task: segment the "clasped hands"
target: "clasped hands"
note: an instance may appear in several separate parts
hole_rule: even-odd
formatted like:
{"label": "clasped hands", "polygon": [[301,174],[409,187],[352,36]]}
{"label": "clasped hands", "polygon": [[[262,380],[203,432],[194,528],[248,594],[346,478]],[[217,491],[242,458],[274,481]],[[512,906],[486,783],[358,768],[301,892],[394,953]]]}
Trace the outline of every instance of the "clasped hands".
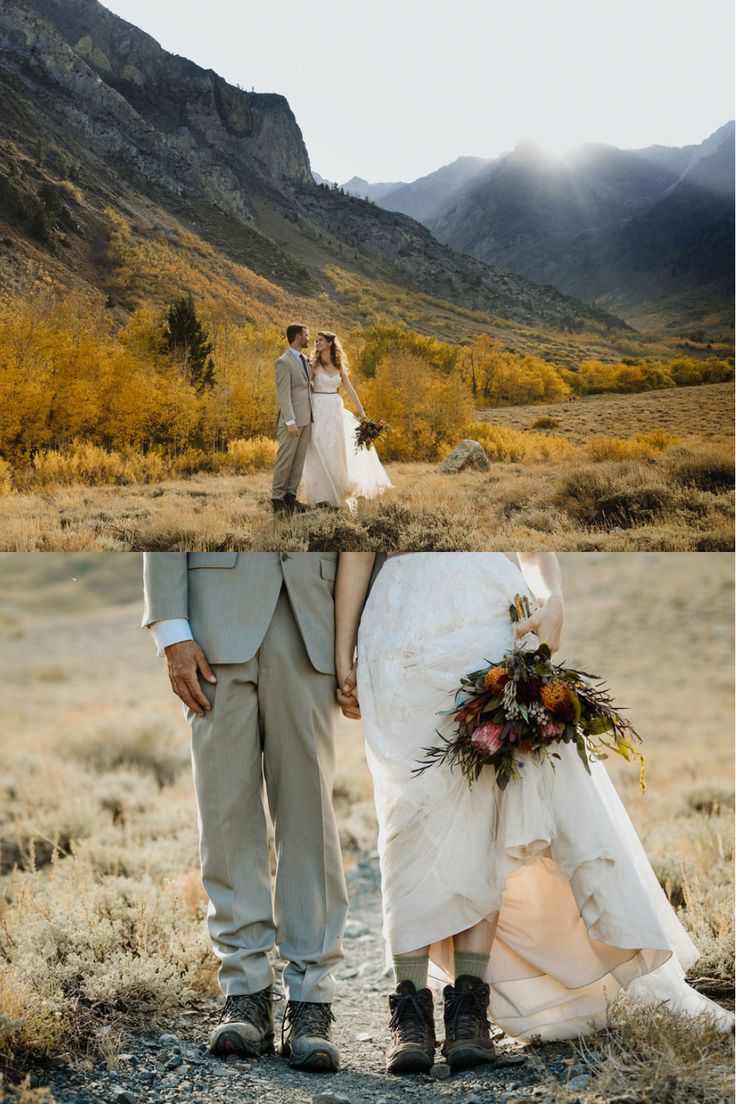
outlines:
{"label": "clasped hands", "polygon": [[351,719],[360,719],[361,715],[357,692],[357,660],[351,663],[337,661],[337,679],[338,685],[336,693],[337,701],[345,717]]}

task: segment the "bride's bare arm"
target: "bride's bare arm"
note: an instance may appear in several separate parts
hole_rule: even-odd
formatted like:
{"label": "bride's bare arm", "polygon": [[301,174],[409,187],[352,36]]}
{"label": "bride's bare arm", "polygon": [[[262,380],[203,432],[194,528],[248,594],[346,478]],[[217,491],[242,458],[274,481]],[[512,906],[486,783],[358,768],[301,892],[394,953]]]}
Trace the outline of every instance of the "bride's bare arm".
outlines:
{"label": "bride's bare arm", "polygon": [[335,656],[338,685],[338,701],[346,715],[358,717],[359,713],[355,691],[355,666],[354,661],[360,617],[365,603],[376,553],[344,552],[340,554],[335,589]]}
{"label": "bride's bare arm", "polygon": [[530,618],[515,624],[515,633],[518,638],[528,632],[535,632],[541,642],[547,642],[553,652],[559,649],[564,618],[564,606],[561,575],[558,558],[555,553],[527,553],[517,552],[517,558],[524,578],[537,599],[540,607]]}
{"label": "bride's bare arm", "polygon": [[349,376],[344,370],[341,374],[341,380],[348,397],[358,411],[361,419],[366,417],[366,413]]}

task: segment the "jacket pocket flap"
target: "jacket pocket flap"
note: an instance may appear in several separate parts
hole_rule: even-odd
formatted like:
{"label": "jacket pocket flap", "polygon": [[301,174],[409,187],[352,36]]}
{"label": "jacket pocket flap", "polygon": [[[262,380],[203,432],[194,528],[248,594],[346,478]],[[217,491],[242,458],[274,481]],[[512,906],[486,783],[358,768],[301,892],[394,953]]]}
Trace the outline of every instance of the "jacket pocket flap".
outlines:
{"label": "jacket pocket flap", "polygon": [[190,570],[202,568],[230,568],[234,567],[237,561],[239,552],[193,552],[188,554],[188,567]]}
{"label": "jacket pocket flap", "polygon": [[322,578],[334,582],[336,578],[337,565],[335,560],[320,559],[320,573]]}

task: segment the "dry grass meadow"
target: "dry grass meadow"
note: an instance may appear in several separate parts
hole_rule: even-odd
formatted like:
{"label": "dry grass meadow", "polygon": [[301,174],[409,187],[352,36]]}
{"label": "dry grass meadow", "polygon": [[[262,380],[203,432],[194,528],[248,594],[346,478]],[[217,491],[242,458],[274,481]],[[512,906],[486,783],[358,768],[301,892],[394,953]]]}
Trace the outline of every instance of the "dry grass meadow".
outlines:
{"label": "dry grass meadow", "polygon": [[[176,1016],[198,1008],[214,991],[214,964],[204,929],[205,902],[197,868],[195,817],[186,725],[147,634],[139,629],[139,555],[30,555],[0,555],[0,647],[6,676],[0,753],[0,1065],[11,1078],[53,1056],[66,1055],[81,1065],[100,1052],[115,1064],[120,1029],[142,1024],[167,1026]],[[610,769],[663,885],[703,955],[690,976],[698,987],[728,1004],[733,979],[732,867],[733,759],[733,613],[731,556],[724,554],[605,553],[562,555],[568,615],[561,656],[605,675],[645,740],[649,789],[640,794],[637,769],[613,762]],[[669,1023],[666,1047],[658,1015],[629,1013],[616,1032],[595,1046],[594,1100],[663,1102],[718,1101],[728,1096],[728,1044],[697,1024]],[[338,730],[339,767],[336,792],[346,864],[375,845],[370,783],[363,759],[359,724],[341,720]],[[663,1096],[639,1093],[656,1061],[674,1080]]]}
{"label": "dry grass meadow", "polygon": [[357,514],[317,511],[291,522],[274,522],[270,507],[270,470],[250,475],[206,474],[154,482],[102,486],[64,485],[0,495],[0,548],[7,551],[78,551],[262,549],[311,550],[458,550],[527,548],[576,551],[727,551],[733,549],[733,384],[723,383],[629,395],[596,395],[557,405],[508,407],[482,411],[472,429],[493,457],[490,473],[468,472],[455,477],[438,473],[435,463],[397,462],[386,465],[395,488],[378,501],[361,506]]}

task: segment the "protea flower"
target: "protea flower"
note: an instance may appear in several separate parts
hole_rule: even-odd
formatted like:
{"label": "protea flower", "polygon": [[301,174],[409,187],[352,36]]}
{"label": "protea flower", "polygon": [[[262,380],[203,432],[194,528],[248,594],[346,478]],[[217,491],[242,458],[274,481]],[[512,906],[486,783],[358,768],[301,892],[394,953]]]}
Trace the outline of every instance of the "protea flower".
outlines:
{"label": "protea flower", "polygon": [[553,721],[548,721],[539,727],[539,732],[543,739],[549,740],[551,741],[556,740],[564,733],[564,727],[563,725]]}
{"label": "protea flower", "polygon": [[501,735],[503,731],[503,726],[499,724],[489,722],[476,729],[471,738],[471,743],[476,750],[483,754],[492,755],[502,747],[503,743]]}

